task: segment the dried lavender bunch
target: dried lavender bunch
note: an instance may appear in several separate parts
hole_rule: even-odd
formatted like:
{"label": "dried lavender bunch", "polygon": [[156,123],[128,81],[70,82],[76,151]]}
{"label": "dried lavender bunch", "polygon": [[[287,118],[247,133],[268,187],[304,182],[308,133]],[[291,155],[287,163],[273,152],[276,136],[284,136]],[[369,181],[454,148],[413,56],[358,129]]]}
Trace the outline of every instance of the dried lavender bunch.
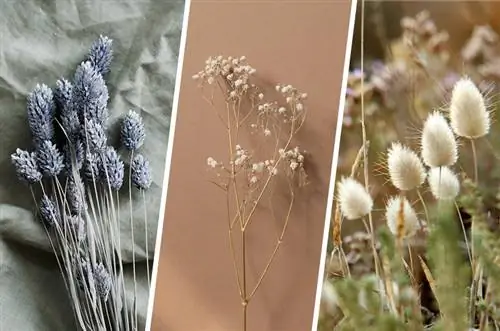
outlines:
{"label": "dried lavender bunch", "polygon": [[[120,208],[118,196],[125,179],[125,165],[117,148],[109,145],[108,132],[108,91],[103,75],[109,72],[113,55],[112,40],[101,35],[92,45],[86,60],[78,66],[71,82],[63,78],[58,80],[53,91],[46,85],[37,85],[28,97],[27,108],[28,122],[33,140],[33,151],[17,149],[11,156],[12,163],[19,179],[29,185],[34,197],[39,193],[43,194],[41,200],[37,201],[40,219],[49,237],[63,276],[81,330],[114,331],[138,330],[137,306],[130,307],[124,290],[130,285],[125,283],[120,240],[120,220],[117,216]],[[132,207],[132,185],[142,192],[144,210],[146,210],[145,193],[152,183],[149,163],[143,155],[138,154],[130,160],[131,179],[129,187],[132,233],[134,226]],[[144,142],[146,132],[141,116],[131,110],[122,122],[122,149],[137,153]],[[135,251],[133,257],[133,286],[137,289]],[[147,228],[147,213],[144,214],[146,244],[149,234]],[[135,240],[133,232],[131,239],[135,248]],[[148,285],[150,280],[148,264]],[[133,301],[137,300],[135,291]]]}

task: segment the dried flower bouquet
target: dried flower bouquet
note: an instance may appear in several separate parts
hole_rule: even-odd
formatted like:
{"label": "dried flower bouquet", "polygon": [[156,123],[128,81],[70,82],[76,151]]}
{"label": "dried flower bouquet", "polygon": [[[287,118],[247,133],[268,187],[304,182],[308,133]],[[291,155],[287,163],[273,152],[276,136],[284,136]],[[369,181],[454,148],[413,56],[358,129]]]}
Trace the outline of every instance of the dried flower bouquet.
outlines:
{"label": "dried flower bouquet", "polygon": [[[33,145],[31,150],[16,149],[11,158],[19,179],[27,184],[37,205],[39,218],[46,231],[56,257],[67,292],[70,297],[78,330],[112,330],[121,331],[138,329],[137,289],[135,252],[133,247],[132,258],[133,280],[131,285],[125,281],[120,230],[120,222],[131,222],[131,240],[133,244],[138,235],[148,237],[147,224],[144,233],[134,233],[133,205],[132,196],[133,187],[141,192],[145,207],[145,191],[151,186],[151,176],[149,162],[139,151],[144,142],[146,131],[140,115],[131,110],[122,121],[120,133],[122,154],[128,159],[128,170],[119,150],[110,145],[108,121],[108,91],[104,77],[109,72],[113,55],[111,39],[102,36],[94,42],[86,59],[77,68],[72,82],[61,78],[53,89],[44,84],[37,85],[28,96],[27,114]],[[127,182],[131,209],[130,220],[123,220],[119,213],[120,197],[119,192]],[[134,287],[133,299],[127,298],[126,288]],[[147,276],[149,285],[149,265],[147,265]]]}

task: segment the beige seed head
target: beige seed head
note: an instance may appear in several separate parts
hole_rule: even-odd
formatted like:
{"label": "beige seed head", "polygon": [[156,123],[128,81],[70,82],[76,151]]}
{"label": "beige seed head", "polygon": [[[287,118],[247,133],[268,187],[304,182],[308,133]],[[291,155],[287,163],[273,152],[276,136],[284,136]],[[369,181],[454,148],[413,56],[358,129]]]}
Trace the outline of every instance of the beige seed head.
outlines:
{"label": "beige seed head", "polygon": [[364,186],[354,179],[347,177],[341,180],[338,187],[338,199],[343,217],[345,217],[349,220],[359,219],[369,214],[373,207],[373,200],[366,190]]}
{"label": "beige seed head", "polygon": [[414,235],[419,228],[419,223],[417,215],[415,211],[411,205],[406,198],[399,196],[391,197],[387,203],[386,207],[386,211],[385,215],[387,224],[389,229],[393,235],[398,236],[399,234],[399,227],[402,221],[403,231],[403,237],[410,237]]}
{"label": "beige seed head", "polygon": [[456,163],[458,157],[457,144],[453,132],[445,118],[441,113],[436,111],[429,115],[424,123],[422,135],[421,139],[422,155],[423,162],[430,167],[450,166]]}
{"label": "beige seed head", "polygon": [[476,139],[488,134],[491,123],[490,115],[487,109],[484,98],[480,91],[472,81],[468,78],[461,78],[455,85],[453,89],[450,105],[450,114],[451,126],[454,132],[459,136],[471,139]]}
{"label": "beige seed head", "polygon": [[430,170],[428,178],[428,182],[432,193],[435,198],[439,200],[454,200],[458,196],[460,189],[460,183],[458,178],[456,174],[451,170],[447,167],[442,167],[438,168],[434,168]]}
{"label": "beige seed head", "polygon": [[426,177],[425,169],[418,155],[407,147],[399,143],[393,143],[389,149],[387,163],[390,179],[395,187],[402,191],[406,191],[414,189],[422,185]]}

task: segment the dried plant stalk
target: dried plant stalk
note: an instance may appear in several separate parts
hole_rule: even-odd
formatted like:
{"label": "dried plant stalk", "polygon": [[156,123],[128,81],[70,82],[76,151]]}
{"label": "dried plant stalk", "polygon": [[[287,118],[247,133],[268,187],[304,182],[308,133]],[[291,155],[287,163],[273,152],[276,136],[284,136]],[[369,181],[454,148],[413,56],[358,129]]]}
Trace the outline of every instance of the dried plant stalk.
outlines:
{"label": "dried plant stalk", "polygon": [[[253,82],[256,70],[248,64],[245,57],[234,58],[218,56],[209,58],[204,69],[192,77],[200,83],[204,99],[220,120],[226,132],[227,140],[227,158],[224,162],[210,156],[206,162],[218,178],[214,181],[226,194],[229,243],[242,309],[242,330],[247,330],[248,324],[247,312],[249,303],[254,297],[268,273],[282,243],[292,214],[297,189],[307,184],[307,176],[304,166],[305,159],[304,152],[297,147],[292,147],[292,142],[306,120],[306,109],[304,102],[308,96],[290,85],[278,84],[275,89],[281,101],[268,101],[261,88]],[[249,248],[247,244],[249,227],[254,223],[257,216],[258,208],[268,200],[275,217],[272,198],[275,190],[284,187],[288,190],[288,205],[284,215],[280,215],[282,227],[267,261],[255,284],[250,284],[248,280],[247,260]],[[249,132],[258,143],[252,148],[243,148],[241,142]],[[234,242],[239,237],[241,250],[237,253]],[[222,106],[217,103],[216,96],[223,96]]]}

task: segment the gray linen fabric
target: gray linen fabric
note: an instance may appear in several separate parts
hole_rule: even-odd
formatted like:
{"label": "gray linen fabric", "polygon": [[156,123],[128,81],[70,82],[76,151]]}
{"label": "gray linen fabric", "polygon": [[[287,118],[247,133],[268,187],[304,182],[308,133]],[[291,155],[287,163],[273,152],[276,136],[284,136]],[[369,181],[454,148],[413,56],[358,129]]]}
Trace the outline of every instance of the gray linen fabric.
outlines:
{"label": "gray linen fabric", "polygon": [[[26,96],[38,82],[53,86],[58,78],[65,77],[71,80],[77,65],[83,60],[92,42],[101,34],[112,38],[115,57],[111,67],[111,73],[106,78],[110,94],[111,123],[131,109],[141,112],[147,131],[147,139],[141,151],[150,161],[153,172],[153,184],[147,195],[147,208],[149,235],[148,244],[150,261],[153,256],[164,172],[165,160],[184,6],[184,1],[159,0],[0,0],[0,330],[27,331],[63,331],[76,329],[74,318],[58,267],[43,228],[34,217],[34,205],[29,188],[18,182],[10,162],[10,155],[17,147],[26,148],[30,146],[30,135],[26,120]],[[132,243],[130,236],[128,193],[120,197],[122,222],[123,259],[130,262],[133,243],[138,258],[143,264],[146,258],[144,236]],[[144,329],[148,293],[144,266],[140,266],[138,307],[141,313],[140,329]],[[142,195],[135,194],[133,204],[136,233],[144,233],[144,213]],[[132,275],[128,264],[127,278]]]}

